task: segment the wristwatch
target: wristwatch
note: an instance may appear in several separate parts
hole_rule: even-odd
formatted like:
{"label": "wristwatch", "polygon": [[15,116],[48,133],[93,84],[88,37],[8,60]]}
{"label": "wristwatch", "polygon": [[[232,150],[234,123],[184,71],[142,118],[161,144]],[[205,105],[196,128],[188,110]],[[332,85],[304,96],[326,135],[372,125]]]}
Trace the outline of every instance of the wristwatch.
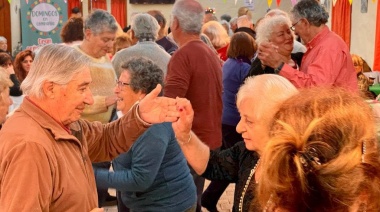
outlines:
{"label": "wristwatch", "polygon": [[283,67],[284,66],[284,62],[281,62],[281,63],[278,67],[274,69],[275,74],[279,74],[279,73]]}

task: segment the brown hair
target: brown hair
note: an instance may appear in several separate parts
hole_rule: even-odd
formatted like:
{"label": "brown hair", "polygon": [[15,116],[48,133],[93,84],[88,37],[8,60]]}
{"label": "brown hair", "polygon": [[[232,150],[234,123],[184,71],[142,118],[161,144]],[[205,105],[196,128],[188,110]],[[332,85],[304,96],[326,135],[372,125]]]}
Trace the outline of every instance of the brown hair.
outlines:
{"label": "brown hair", "polygon": [[113,45],[113,55],[114,55],[120,50],[122,50],[117,48],[120,46],[126,44],[129,46],[133,45],[133,41],[132,41],[131,37],[124,33],[123,35],[116,37],[115,41]]}
{"label": "brown hair", "polygon": [[254,55],[257,49],[257,46],[255,41],[248,33],[244,32],[236,32],[231,38],[230,44],[227,51],[227,55],[229,58],[246,57],[250,60]]}
{"label": "brown hair", "polygon": [[380,207],[380,169],[379,154],[374,126],[374,121],[371,109],[363,99],[357,95],[338,88],[326,88],[316,87],[303,90],[298,94],[285,101],[276,114],[271,129],[271,137],[262,157],[262,176],[259,180],[257,195],[259,204],[268,211],[273,211],[277,208],[293,211],[317,211],[321,212],[336,211],[347,211],[350,207],[355,205],[367,211],[377,211]]}
{"label": "brown hair", "polygon": [[0,52],[0,66],[2,66],[6,65],[9,61],[12,62],[12,58],[9,54],[4,52]]}
{"label": "brown hair", "polygon": [[66,43],[70,43],[76,41],[82,41],[84,38],[84,33],[83,29],[84,27],[84,23],[82,18],[75,18],[75,17],[69,19],[62,28],[60,35],[62,42]]}
{"label": "brown hair", "polygon": [[22,63],[27,56],[31,56],[33,60],[34,58],[34,53],[30,50],[26,50],[19,52],[16,56],[14,63],[14,70],[17,77],[20,82],[22,82],[26,77],[28,73],[27,72],[27,71],[22,68]]}

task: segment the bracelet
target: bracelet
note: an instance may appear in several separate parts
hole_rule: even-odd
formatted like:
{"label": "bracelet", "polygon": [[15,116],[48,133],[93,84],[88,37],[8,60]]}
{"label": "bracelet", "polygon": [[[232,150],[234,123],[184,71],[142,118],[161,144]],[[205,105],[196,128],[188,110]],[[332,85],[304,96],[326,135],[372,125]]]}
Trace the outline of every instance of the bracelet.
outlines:
{"label": "bracelet", "polygon": [[192,133],[190,132],[188,140],[186,142],[182,142],[177,139],[178,141],[181,145],[185,145],[189,143],[192,137]]}
{"label": "bracelet", "polygon": [[137,104],[136,109],[136,116],[139,121],[144,125],[147,126],[151,126],[152,124],[153,123],[149,123],[145,121],[139,116],[139,111],[138,113],[139,107],[138,101],[136,104]]}
{"label": "bracelet", "polygon": [[281,62],[281,63],[278,67],[274,69],[275,74],[278,74],[280,72],[284,65],[284,62]]}

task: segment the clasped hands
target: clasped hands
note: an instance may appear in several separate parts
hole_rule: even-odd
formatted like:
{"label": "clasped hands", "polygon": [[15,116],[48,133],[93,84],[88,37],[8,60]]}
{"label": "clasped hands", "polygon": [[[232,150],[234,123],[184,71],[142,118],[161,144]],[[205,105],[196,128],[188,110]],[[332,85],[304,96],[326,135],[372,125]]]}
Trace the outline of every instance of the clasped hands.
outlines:
{"label": "clasped hands", "polygon": [[159,96],[162,88],[161,85],[157,85],[157,87],[143,98],[139,103],[138,112],[141,119],[146,122],[152,124],[157,123],[168,122],[172,122],[173,129],[178,139],[184,138],[188,138],[192,125],[194,113],[190,101],[185,98],[173,98],[163,97]]}
{"label": "clasped hands", "polygon": [[286,63],[288,60],[289,59],[285,56],[279,53],[279,47],[270,42],[261,42],[259,46],[257,52],[258,58],[261,61],[262,65],[268,66],[272,68],[275,68],[279,66],[282,62]]}

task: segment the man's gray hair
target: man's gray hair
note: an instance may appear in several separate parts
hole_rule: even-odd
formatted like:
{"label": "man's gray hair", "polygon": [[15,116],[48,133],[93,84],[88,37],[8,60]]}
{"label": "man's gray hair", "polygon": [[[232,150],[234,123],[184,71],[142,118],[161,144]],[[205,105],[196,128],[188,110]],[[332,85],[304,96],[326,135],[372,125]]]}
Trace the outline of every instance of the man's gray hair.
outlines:
{"label": "man's gray hair", "polygon": [[230,20],[229,24],[230,22],[230,25],[236,24],[237,26],[237,23],[238,17],[234,17]]}
{"label": "man's gray hair", "polygon": [[240,88],[237,94],[237,98],[236,103],[239,108],[240,103],[241,105],[242,100],[249,99],[253,99],[255,103],[252,107],[256,119],[265,119],[268,113],[276,112],[281,103],[290,97],[298,93],[298,91],[292,83],[291,83],[285,78],[281,76],[273,74],[264,74],[252,77],[248,77]]}
{"label": "man's gray hair", "polygon": [[204,11],[202,6],[198,1],[192,0],[180,0],[175,2],[173,6],[172,13],[172,19],[177,18],[180,27],[183,32],[191,34],[195,34],[200,35],[204,17]]}
{"label": "man's gray hair", "polygon": [[297,21],[302,18],[303,18],[307,19],[310,24],[318,27],[322,24],[323,24],[327,23],[329,16],[329,15],[325,9],[318,1],[314,0],[301,0],[292,8],[291,13],[294,19]]}
{"label": "man's gray hair", "polygon": [[142,13],[135,15],[133,19],[131,24],[131,28],[134,32],[135,37],[140,38],[149,37],[153,37],[155,41],[156,40],[158,36],[158,31],[160,30],[160,26],[157,21],[154,17],[146,13]]}
{"label": "man's gray hair", "polygon": [[33,63],[29,72],[27,76],[21,85],[21,88],[26,95],[33,96],[37,98],[41,98],[44,96],[43,89],[43,83],[46,81],[55,83],[61,85],[67,85],[72,79],[75,75],[85,70],[90,66],[90,61],[87,56],[83,55],[75,49],[71,47],[63,45],[53,44],[43,46],[34,59]]}
{"label": "man's gray hair", "polygon": [[263,18],[257,26],[256,29],[256,43],[258,44],[269,41],[270,38],[272,33],[273,33],[275,27],[280,25],[288,25],[289,27],[291,26],[291,22],[289,18],[286,16],[282,15],[279,15],[275,16],[267,16]]}
{"label": "man's gray hair", "polygon": [[4,36],[0,36],[0,42],[7,42],[7,40]]}
{"label": "man's gray hair", "polygon": [[146,94],[150,93],[159,83],[163,86],[164,72],[151,60],[147,58],[143,57],[132,57],[121,66],[122,72],[120,73],[127,72],[130,74],[130,82],[129,82],[131,89],[135,92],[141,92]]}
{"label": "man's gray hair", "polygon": [[84,23],[84,29],[89,29],[96,35],[106,32],[109,32],[114,33],[118,30],[118,26],[114,17],[108,12],[104,10],[98,9],[92,12],[86,19]]}

